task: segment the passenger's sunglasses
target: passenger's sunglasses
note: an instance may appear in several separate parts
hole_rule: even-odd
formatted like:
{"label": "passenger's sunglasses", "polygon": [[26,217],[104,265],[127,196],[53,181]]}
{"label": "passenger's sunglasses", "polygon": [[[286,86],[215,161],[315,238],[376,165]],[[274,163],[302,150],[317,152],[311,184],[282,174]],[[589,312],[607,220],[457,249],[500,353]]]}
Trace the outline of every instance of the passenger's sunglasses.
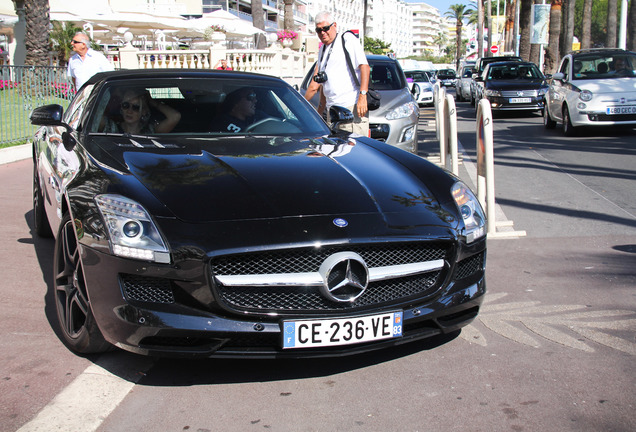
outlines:
{"label": "passenger's sunglasses", "polygon": [[125,110],[127,110],[131,109],[134,111],[140,111],[141,106],[137,104],[132,104],[128,102],[124,102],[121,104],[121,108]]}
{"label": "passenger's sunglasses", "polygon": [[252,93],[245,96],[245,98],[246,100],[251,102],[255,101],[257,97],[256,94]]}
{"label": "passenger's sunglasses", "polygon": [[316,27],[315,29],[316,33],[328,32],[330,29],[335,23],[335,22],[332,23],[326,26],[322,27]]}

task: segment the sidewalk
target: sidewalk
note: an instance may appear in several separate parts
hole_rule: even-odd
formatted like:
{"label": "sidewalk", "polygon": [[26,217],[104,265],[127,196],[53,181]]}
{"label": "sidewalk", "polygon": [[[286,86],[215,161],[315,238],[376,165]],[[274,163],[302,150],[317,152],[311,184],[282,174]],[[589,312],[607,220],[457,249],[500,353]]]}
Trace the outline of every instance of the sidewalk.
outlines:
{"label": "sidewalk", "polygon": [[26,144],[4,148],[0,149],[0,164],[4,164],[30,158],[32,154],[32,146],[30,142]]}

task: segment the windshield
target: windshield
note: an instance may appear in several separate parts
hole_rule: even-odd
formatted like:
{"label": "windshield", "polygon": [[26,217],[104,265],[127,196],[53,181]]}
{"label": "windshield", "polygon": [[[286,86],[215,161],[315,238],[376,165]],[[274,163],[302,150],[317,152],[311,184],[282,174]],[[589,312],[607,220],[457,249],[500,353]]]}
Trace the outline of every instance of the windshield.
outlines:
{"label": "windshield", "polygon": [[605,53],[588,54],[583,56],[575,56],[573,64],[573,80],[597,79],[601,78],[605,79],[631,77],[636,77],[636,55],[626,52],[609,55]]}
{"label": "windshield", "polygon": [[405,71],[404,73],[407,78],[410,82],[430,82],[429,77],[427,73],[423,71]]}
{"label": "windshield", "polygon": [[542,79],[543,75],[539,70],[537,66],[533,64],[506,64],[504,65],[491,65],[488,70],[487,77],[488,80],[531,80]]}
{"label": "windshield", "polygon": [[292,88],[284,84],[256,78],[248,81],[241,79],[196,78],[192,79],[160,79],[130,80],[108,83],[101,89],[87,131],[93,133],[152,135],[157,134],[204,134],[219,135],[223,134],[312,135],[319,136],[328,133],[328,128],[312,107]]}

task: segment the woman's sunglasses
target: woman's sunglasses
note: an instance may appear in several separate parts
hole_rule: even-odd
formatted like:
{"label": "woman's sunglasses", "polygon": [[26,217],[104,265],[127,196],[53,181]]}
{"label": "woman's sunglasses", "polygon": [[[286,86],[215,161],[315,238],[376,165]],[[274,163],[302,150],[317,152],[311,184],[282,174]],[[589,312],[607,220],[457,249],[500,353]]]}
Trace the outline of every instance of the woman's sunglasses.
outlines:
{"label": "woman's sunglasses", "polygon": [[140,105],[136,104],[132,104],[128,102],[124,102],[121,104],[121,108],[125,110],[127,110],[131,109],[134,111],[139,111],[141,107]]}
{"label": "woman's sunglasses", "polygon": [[316,27],[315,29],[316,33],[328,32],[330,29],[335,23],[335,22],[332,23],[326,26],[322,27]]}

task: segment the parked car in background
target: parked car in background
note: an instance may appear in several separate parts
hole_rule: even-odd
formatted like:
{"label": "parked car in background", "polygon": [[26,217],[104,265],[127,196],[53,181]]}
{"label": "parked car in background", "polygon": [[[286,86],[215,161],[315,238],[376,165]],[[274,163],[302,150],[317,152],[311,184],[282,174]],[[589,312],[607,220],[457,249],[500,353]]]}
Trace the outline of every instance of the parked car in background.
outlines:
{"label": "parked car in background", "polygon": [[439,81],[441,86],[448,87],[454,87],[456,83],[457,76],[455,70],[451,69],[441,69],[437,71],[436,76],[438,81]]}
{"label": "parked car in background", "polygon": [[[65,111],[59,104],[35,108],[30,121],[40,126],[33,140],[33,209],[35,233],[55,236],[51,295],[56,313],[56,333],[73,352],[84,354],[106,351],[114,346],[143,355],[199,357],[264,358],[340,356],[384,348],[458,330],[476,318],[485,294],[486,233],[485,216],[473,192],[457,178],[425,159],[370,138],[332,131],[297,91],[277,77],[233,71],[206,71],[190,69],[138,70],[99,73],[86,83]],[[233,120],[227,128],[215,126],[230,113],[228,104],[250,114],[254,121]],[[166,125],[160,114],[175,110],[182,114],[173,129],[156,133],[154,124]],[[123,133],[109,126],[143,118],[143,128],[137,133]],[[351,111],[331,107],[336,121],[352,121]]]}
{"label": "parked car in background", "polygon": [[548,85],[544,75],[534,63],[528,62],[510,61],[506,62],[495,62],[487,65],[482,76],[475,79],[483,80],[482,85],[477,87],[477,100],[488,99],[493,112],[502,111],[542,111],[544,107],[544,97],[548,89]]}
{"label": "parked car in background", "polygon": [[569,136],[575,134],[575,129],[584,126],[593,126],[636,125],[636,53],[619,49],[592,49],[572,52],[563,57],[555,74],[551,78],[546,98],[546,109],[544,113],[544,124],[546,128],[554,128],[558,122],[563,125],[564,134]]}
{"label": "parked car in background", "polygon": [[485,57],[479,58],[476,62],[470,86],[470,101],[471,105],[475,104],[477,92],[477,88],[482,85],[482,81],[475,79],[481,77],[485,68],[487,64],[495,62],[508,61],[523,61],[521,57],[515,56],[497,56],[495,57]]}
{"label": "parked car in background", "polygon": [[470,84],[472,79],[472,75],[474,70],[475,62],[464,62],[460,67],[460,72],[456,80],[456,97],[457,101],[462,101],[470,99]]}
{"label": "parked car in background", "polygon": [[411,94],[417,95],[416,100],[419,106],[426,105],[433,105],[433,84],[430,79],[431,75],[429,72],[418,70],[405,70],[404,73],[411,89]]}
{"label": "parked car in background", "polygon": [[[413,96],[403,71],[398,61],[385,56],[375,55],[368,55],[367,57],[371,70],[369,87],[381,93],[381,108],[369,112],[370,136],[375,139],[386,142],[399,148],[417,154],[417,128],[419,120],[419,108]],[[313,75],[315,65],[310,68],[301,85],[301,94],[304,94]],[[316,94],[310,102],[314,107],[318,106],[320,95]]]}

